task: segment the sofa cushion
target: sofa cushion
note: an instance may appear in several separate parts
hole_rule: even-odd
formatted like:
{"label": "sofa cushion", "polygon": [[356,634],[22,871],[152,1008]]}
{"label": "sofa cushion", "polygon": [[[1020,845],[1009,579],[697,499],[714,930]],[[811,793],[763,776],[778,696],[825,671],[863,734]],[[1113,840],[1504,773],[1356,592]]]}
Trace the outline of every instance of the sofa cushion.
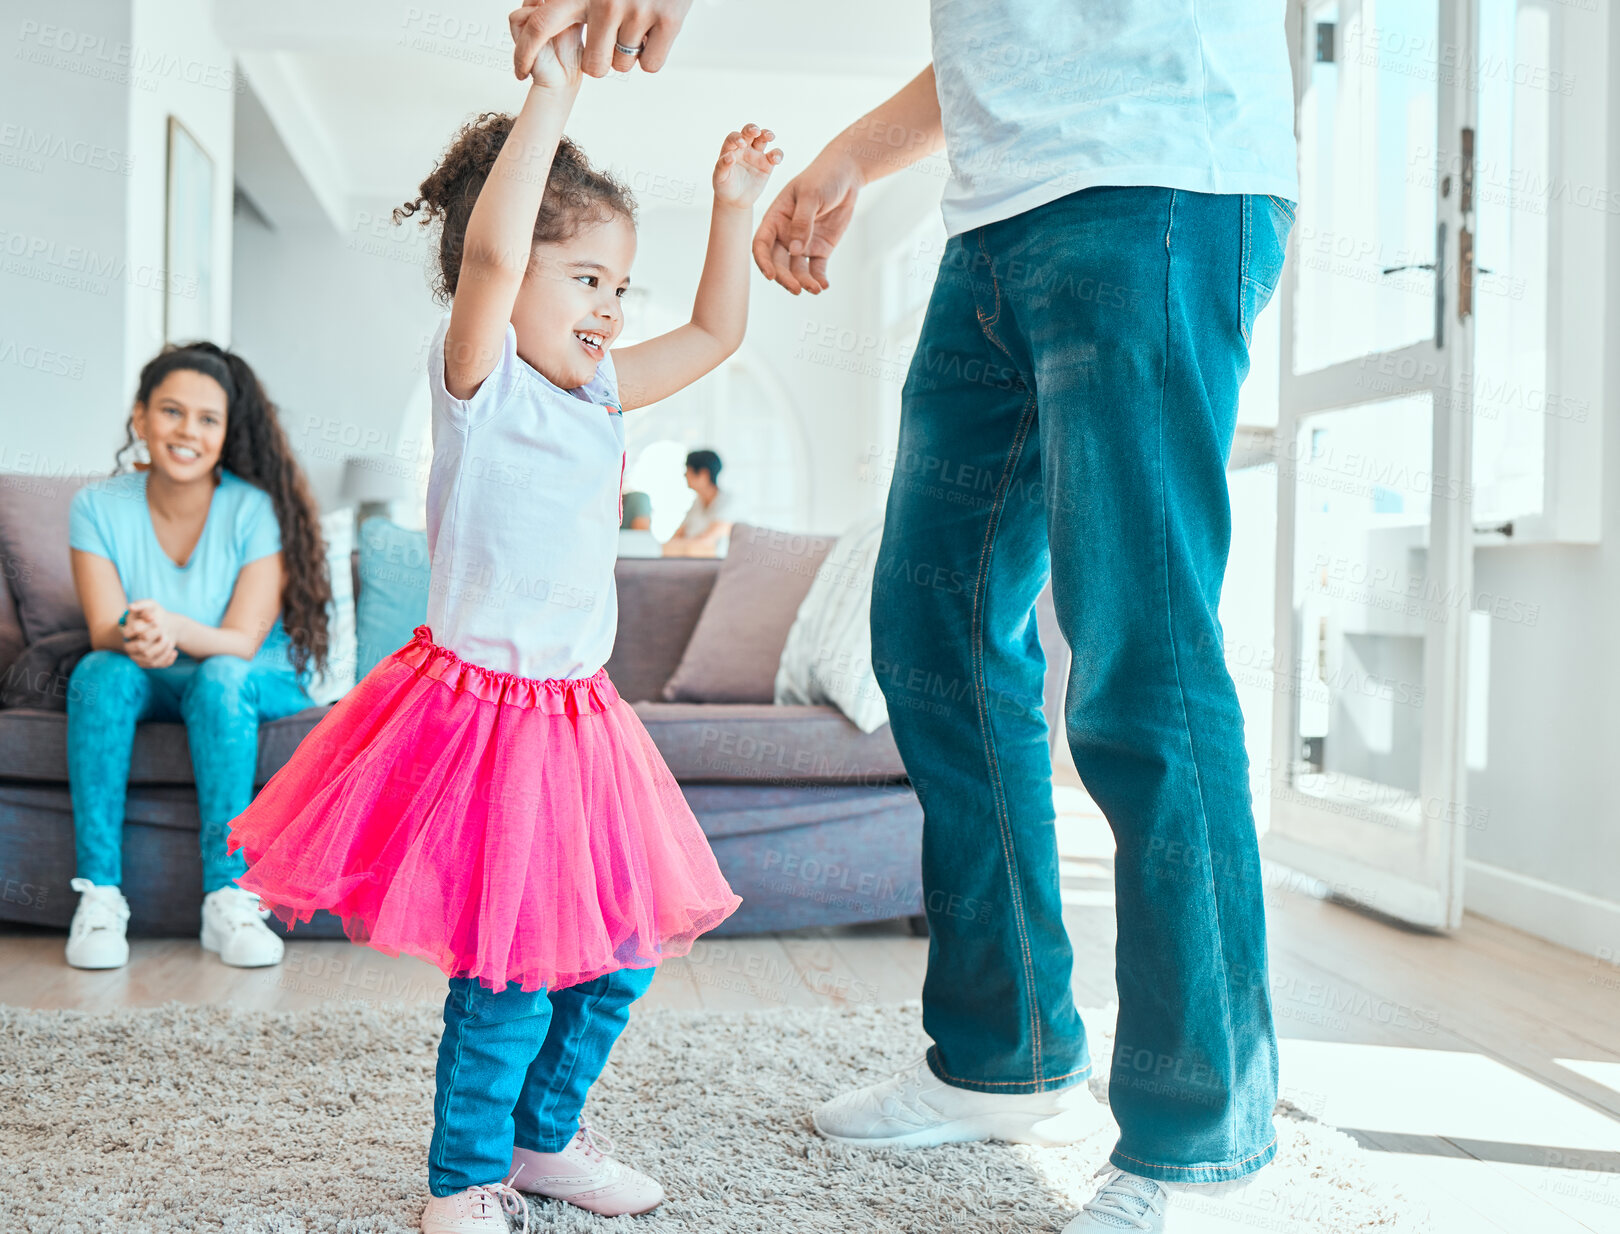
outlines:
{"label": "sofa cushion", "polygon": [[86,627],[72,579],[68,543],[69,510],[73,494],[93,478],[81,476],[41,477],[12,473],[0,475],[0,554],[8,564],[24,637],[29,644],[58,631]]}
{"label": "sofa cushion", "polygon": [[[5,751],[0,778],[63,783],[68,779],[66,749],[67,716],[62,713],[30,708],[0,709],[0,751]],[[137,727],[129,780],[131,784],[188,785],[194,783],[185,726],[178,723],[143,723]],[[260,725],[255,787],[262,784],[287,761],[298,744],[324,715],[328,707],[318,706]]]}
{"label": "sofa cushion", "polygon": [[678,781],[721,783],[758,782],[788,784],[821,783],[870,785],[900,782],[906,774],[887,724],[866,735],[833,707],[760,704],[703,704],[642,701],[633,706]]}
{"label": "sofa cushion", "polygon": [[405,528],[378,516],[364,521],[359,534],[358,576],[360,581],[355,607],[357,646],[356,680],[361,679],[386,656],[411,641],[415,627],[425,623],[431,571],[425,531]]}
{"label": "sofa cushion", "polygon": [[777,671],[788,633],[833,538],[783,532],[738,523],[731,532],[730,548],[679,665],[659,696],[665,701],[697,703],[772,703]]}
{"label": "sofa cushion", "polygon": [[673,557],[652,559],[620,558],[614,567],[619,615],[614,649],[605,667],[620,695],[630,702],[656,698],[679,664],[712,589],[722,563],[718,559]]}
{"label": "sofa cushion", "polygon": [[13,560],[0,547],[0,674],[8,669],[15,661],[26,645],[18,612],[12,590],[13,576],[18,570],[21,563]]}
{"label": "sofa cushion", "polygon": [[91,649],[89,630],[69,630],[55,633],[27,646],[0,680],[0,708],[36,708],[66,712],[73,669]]}

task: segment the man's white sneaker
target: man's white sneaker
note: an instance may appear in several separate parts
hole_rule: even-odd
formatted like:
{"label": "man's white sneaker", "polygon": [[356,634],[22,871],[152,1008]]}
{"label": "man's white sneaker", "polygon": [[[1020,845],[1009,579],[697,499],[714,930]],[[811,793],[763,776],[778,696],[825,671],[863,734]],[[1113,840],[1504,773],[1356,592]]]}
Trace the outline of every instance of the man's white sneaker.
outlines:
{"label": "man's white sneaker", "polygon": [[[1199,1184],[1172,1184],[1135,1175],[1108,1165],[1098,1174],[1105,1177],[1096,1194],[1066,1227],[1063,1234],[1117,1234],[1121,1231],[1148,1231],[1154,1234],[1251,1234],[1262,1219],[1275,1220],[1275,1207],[1245,1210],[1244,1199],[1251,1177],[1221,1183]],[[1245,1214],[1257,1220],[1246,1222]]]}
{"label": "man's white sneaker", "polygon": [[924,1059],[890,1079],[838,1096],[820,1106],[811,1118],[818,1133],[837,1142],[871,1148],[918,1148],[958,1142],[991,1140],[1047,1146],[1071,1144],[1106,1126],[1109,1116],[1083,1082],[1060,1090],[1026,1094],[989,1094],[950,1086],[937,1079]]}
{"label": "man's white sneaker", "polygon": [[430,1197],[422,1215],[420,1227],[423,1234],[508,1234],[509,1225],[505,1214],[522,1215],[521,1231],[529,1231],[529,1206],[514,1189],[502,1183],[471,1187],[447,1197]]}
{"label": "man's white sneaker", "polygon": [[75,968],[95,970],[119,968],[127,964],[129,953],[126,932],[130,909],[118,886],[96,885],[84,878],[74,878],[69,885],[81,895],[70,925],[66,951],[66,962]]}
{"label": "man's white sneaker", "polygon": [[239,967],[261,967],[280,963],[284,952],[284,943],[265,924],[270,910],[261,909],[257,895],[234,886],[229,886],[209,893],[203,901],[200,943],[205,950],[217,952],[224,963]]}
{"label": "man's white sneaker", "polygon": [[574,1139],[559,1153],[541,1153],[515,1147],[509,1183],[521,1191],[558,1199],[591,1212],[608,1217],[641,1214],[652,1210],[666,1198],[660,1183],[605,1154],[614,1150],[611,1141],[593,1134],[582,1124]]}

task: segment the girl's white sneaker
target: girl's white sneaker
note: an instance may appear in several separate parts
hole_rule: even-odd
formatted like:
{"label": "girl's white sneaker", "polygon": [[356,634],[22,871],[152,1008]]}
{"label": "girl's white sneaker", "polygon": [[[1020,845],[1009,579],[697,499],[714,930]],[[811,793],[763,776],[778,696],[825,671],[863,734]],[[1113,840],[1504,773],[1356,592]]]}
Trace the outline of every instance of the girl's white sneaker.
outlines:
{"label": "girl's white sneaker", "polygon": [[261,908],[257,895],[235,886],[226,886],[206,895],[203,903],[200,942],[205,950],[217,952],[224,963],[239,967],[259,967],[278,964],[284,956],[284,943],[264,924],[270,911]]}
{"label": "girl's white sneaker", "polygon": [[527,1203],[514,1189],[502,1182],[468,1188],[447,1197],[430,1197],[421,1219],[421,1234],[507,1234],[510,1228],[505,1214],[522,1215],[521,1231],[529,1231],[529,1212]]}
{"label": "girl's white sneaker", "polygon": [[66,949],[67,964],[80,969],[101,970],[123,967],[128,962],[129,950],[126,934],[129,907],[118,886],[96,885],[84,878],[74,878],[69,885],[81,895],[71,922]]}

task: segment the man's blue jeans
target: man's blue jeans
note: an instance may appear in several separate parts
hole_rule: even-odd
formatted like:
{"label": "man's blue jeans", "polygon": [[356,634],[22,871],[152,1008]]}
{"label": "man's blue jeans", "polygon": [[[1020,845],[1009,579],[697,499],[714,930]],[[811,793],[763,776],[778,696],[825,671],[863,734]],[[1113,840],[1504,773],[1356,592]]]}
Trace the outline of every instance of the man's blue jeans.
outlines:
{"label": "man's blue jeans", "polygon": [[451,978],[444,1010],[445,1027],[437,1058],[434,1126],[429,1155],[430,1193],[440,1196],[505,1179],[511,1170],[514,1146],[545,1153],[562,1151],[576,1135],[584,1102],[628,1020],[629,1005],[647,991],[657,969],[623,969],[576,986],[527,994],[513,984],[496,993],[467,978]]}
{"label": "man's blue jeans", "polygon": [[231,885],[247,869],[242,855],[225,852],[229,823],[253,801],[259,724],[314,705],[294,674],[228,655],[197,660],[182,656],[167,668],[144,669],[119,650],[95,650],[82,657],[70,678],[68,696],[68,767],[77,849],[77,875],[102,886],[122,883],[121,849],[126,793],[136,724],[147,719],[185,722],[198,798],[204,893]]}
{"label": "man's blue jeans", "polygon": [[1062,914],[1035,601],[1050,576],[1058,621],[1073,652],[1064,723],[1077,768],[1115,833],[1119,1018],[1109,1097],[1122,1134],[1111,1161],[1124,1170],[1169,1181],[1208,1182],[1243,1176],[1273,1156],[1277,1058],[1268,983],[1262,885],[1239,703],[1226,667],[1217,610],[1231,535],[1226,469],[1254,318],[1279,280],[1293,205],[1267,196],[1215,196],[1156,188],[1095,188],[951,238],[947,245],[907,381],[871,617],[874,657],[897,743],[925,811],[923,873],[931,935],[923,1014],[933,1072],[955,1087],[1016,1094],[1066,1087],[1087,1077],[1092,1064],[1070,989],[1072,958]]}

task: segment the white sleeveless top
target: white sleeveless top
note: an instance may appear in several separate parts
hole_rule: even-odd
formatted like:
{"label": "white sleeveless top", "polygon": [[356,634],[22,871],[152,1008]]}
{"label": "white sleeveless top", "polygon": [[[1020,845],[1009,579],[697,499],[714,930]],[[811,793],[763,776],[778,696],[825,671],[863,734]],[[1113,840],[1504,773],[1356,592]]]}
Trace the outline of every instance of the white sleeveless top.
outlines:
{"label": "white sleeveless top", "polygon": [[509,322],[499,363],[469,400],[454,399],[444,385],[444,343],[450,317],[447,313],[434,335],[428,358],[433,447],[426,508],[431,577],[426,619],[435,642],[475,665],[537,679],[590,677],[605,663],[613,648],[617,617],[615,567],[626,438],[611,359],[605,355],[592,382],[574,391],[560,389],[518,356],[515,331]]}

